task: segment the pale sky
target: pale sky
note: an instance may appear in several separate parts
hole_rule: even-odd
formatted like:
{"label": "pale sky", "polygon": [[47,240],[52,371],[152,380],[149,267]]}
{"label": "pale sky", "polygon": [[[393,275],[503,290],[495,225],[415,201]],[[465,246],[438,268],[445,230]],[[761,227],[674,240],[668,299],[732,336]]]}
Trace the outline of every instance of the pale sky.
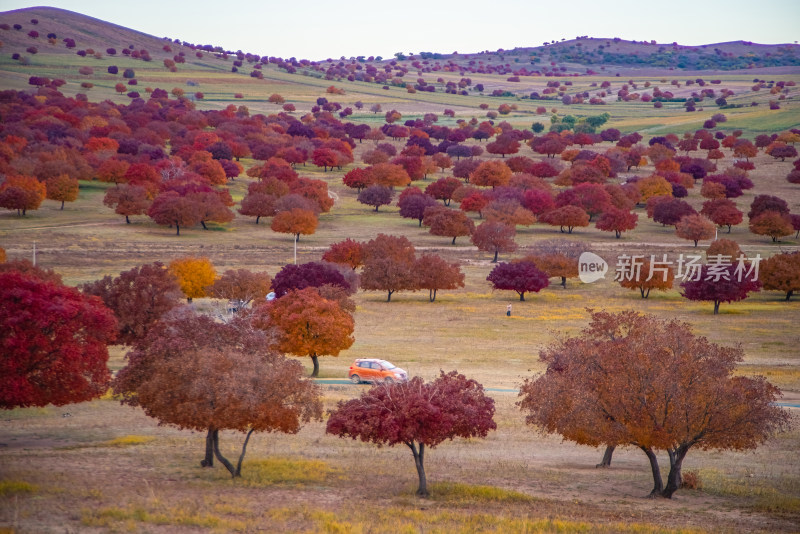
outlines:
{"label": "pale sky", "polygon": [[[642,40],[693,45],[742,40],[768,44],[797,42],[800,38],[800,0],[655,1],[649,0],[568,0],[557,1],[465,0],[444,2],[433,0],[354,0],[338,2],[327,0],[242,0],[238,1],[118,0],[51,0],[47,5],[77,12],[160,37],[176,38],[196,44],[211,44],[261,55],[303,58],[315,60],[363,55],[390,57],[396,52],[413,53],[425,52],[462,53],[540,45],[545,41],[571,39],[580,36]],[[16,0],[0,0],[0,10],[5,11],[43,4]]]}

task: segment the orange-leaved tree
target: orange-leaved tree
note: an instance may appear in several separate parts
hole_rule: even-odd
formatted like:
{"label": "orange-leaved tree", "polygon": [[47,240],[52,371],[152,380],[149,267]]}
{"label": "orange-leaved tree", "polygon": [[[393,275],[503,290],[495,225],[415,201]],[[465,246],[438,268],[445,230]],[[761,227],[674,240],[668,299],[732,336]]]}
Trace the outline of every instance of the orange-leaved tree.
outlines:
{"label": "orange-leaved tree", "polygon": [[322,255],[322,260],[327,262],[347,265],[354,270],[363,265],[364,257],[363,244],[349,238],[342,241],[331,244],[328,250]]}
{"label": "orange-leaved tree", "polygon": [[416,291],[418,287],[418,281],[414,269],[416,261],[416,253],[413,245],[406,237],[378,234],[375,239],[371,240],[364,245],[364,265],[360,280],[362,289],[387,291],[387,302],[391,301],[391,296],[395,291],[406,290]]}
{"label": "orange-leaved tree", "polygon": [[[174,311],[161,321],[127,355],[127,364],[118,374],[113,383],[114,392],[122,395],[122,404],[142,407],[146,414],[166,424],[180,428],[207,432],[205,457],[200,465],[211,468],[215,456],[234,477],[240,476],[247,445],[252,433],[258,431],[296,433],[303,422],[322,417],[318,386],[302,377],[302,366],[297,362],[283,357],[270,349],[271,339],[267,333],[252,328],[242,319],[226,324],[196,313],[185,306]],[[236,467],[221,454],[219,447],[219,430],[231,430],[247,434]]]}
{"label": "orange-leaved tree", "polygon": [[[691,448],[722,450],[747,450],[756,448],[775,432],[787,427],[790,415],[774,403],[781,392],[762,377],[732,376],[736,366],[744,356],[740,347],[723,347],[693,333],[689,324],[630,311],[616,313],[593,312],[590,324],[579,336],[557,340],[540,353],[540,358],[547,366],[547,371],[538,378],[526,380],[521,389],[519,406],[526,412],[526,423],[538,425],[544,433],[556,433],[568,440],[591,446],[632,445],[641,449],[648,457],[654,481],[650,496],[670,498],[680,488],[682,463]],[[667,451],[671,469],[664,485],[655,450]]]}
{"label": "orange-leaved tree", "polygon": [[785,300],[789,301],[795,291],[800,291],[800,252],[794,252],[792,253],[784,253],[775,255],[765,260],[761,264],[761,270],[760,279],[765,290],[783,291],[786,295]]}
{"label": "orange-leaved tree", "polygon": [[682,238],[694,241],[695,247],[697,247],[699,240],[711,239],[716,234],[716,226],[711,220],[700,214],[683,216],[676,225],[676,235]]}
{"label": "orange-leaved tree", "polygon": [[514,228],[498,221],[486,221],[477,226],[471,237],[471,241],[479,250],[494,253],[493,263],[497,262],[499,252],[512,252],[517,249],[517,245],[514,240],[515,232]]}
{"label": "orange-leaved tree", "polygon": [[0,185],[0,207],[12,210],[17,210],[18,215],[22,216],[26,215],[27,210],[37,210],[46,196],[46,185],[32,176],[14,175],[8,175]]}
{"label": "orange-leaved tree", "polygon": [[205,290],[211,297],[236,301],[238,306],[245,307],[255,300],[265,298],[270,291],[272,283],[272,279],[267,272],[253,272],[246,269],[231,269],[226,271]]}
{"label": "orange-leaved tree", "polygon": [[276,232],[283,233],[292,234],[295,241],[299,241],[300,235],[310,235],[315,232],[318,222],[318,218],[314,212],[309,210],[298,208],[294,208],[289,210],[279,212],[273,218],[271,224],[271,229]]}
{"label": "orange-leaved tree", "polygon": [[673,287],[674,279],[674,271],[666,261],[666,258],[660,262],[646,258],[635,258],[632,262],[632,268],[622,277],[618,280],[621,287],[633,290],[638,289],[643,299],[648,298],[651,290],[666,291]]}
{"label": "orange-leaved tree", "polygon": [[429,289],[429,301],[434,303],[438,289],[455,289],[459,287],[464,287],[464,275],[461,271],[457,263],[449,263],[438,255],[426,253],[416,260],[415,269],[417,277],[417,286],[421,289]]}
{"label": "orange-leaved tree", "polygon": [[46,189],[46,198],[61,202],[61,210],[64,210],[64,202],[72,202],[77,200],[79,191],[79,184],[77,179],[64,174],[60,174],[45,181]]}
{"label": "orange-leaved tree", "polygon": [[354,321],[352,315],[342,308],[339,303],[322,297],[317,289],[312,286],[299,290],[292,290],[276,300],[259,305],[254,311],[253,321],[257,328],[275,328],[277,338],[274,345],[277,350],[284,353],[303,357],[307,356],[311,358],[313,366],[312,378],[319,375],[319,356],[324,355],[338,356],[341,351],[349,348],[353,343]]}
{"label": "orange-leaved tree", "polygon": [[172,261],[169,265],[169,270],[177,279],[181,288],[189,303],[194,298],[201,298],[207,296],[206,288],[212,284],[216,278],[216,271],[208,258],[202,257],[184,257]]}
{"label": "orange-leaved tree", "polygon": [[571,257],[563,253],[557,252],[547,253],[527,256],[522,260],[531,262],[538,268],[544,272],[550,278],[560,278],[562,288],[566,290],[566,284],[567,278],[577,278],[579,274],[577,257]]}

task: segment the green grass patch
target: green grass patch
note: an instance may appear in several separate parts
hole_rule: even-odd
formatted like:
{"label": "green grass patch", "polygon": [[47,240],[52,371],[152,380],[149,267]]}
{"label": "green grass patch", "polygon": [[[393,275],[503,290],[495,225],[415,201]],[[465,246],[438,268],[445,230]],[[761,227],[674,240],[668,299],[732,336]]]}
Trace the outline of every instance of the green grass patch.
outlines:
{"label": "green grass patch", "polygon": [[293,458],[279,458],[253,459],[243,463],[241,482],[248,486],[269,486],[278,484],[299,485],[312,485],[323,484],[331,478],[337,475],[339,471],[326,462],[319,460],[309,460]]}
{"label": "green grass patch", "polygon": [[196,527],[209,529],[220,532],[245,531],[250,527],[246,521],[227,517],[199,510],[197,504],[192,501],[174,506],[164,507],[157,506],[152,509],[136,506],[122,508],[118,507],[110,507],[93,510],[84,509],[81,514],[81,521],[84,526],[113,528],[117,523],[124,523],[133,527],[133,530],[141,530],[135,524],[142,523],[157,525]]}
{"label": "green grass patch", "polygon": [[610,533],[678,533],[701,532],[694,529],[667,529],[641,523],[613,523],[605,524],[554,518],[544,518],[530,517],[530,509],[519,509],[509,513],[495,514],[476,511],[438,509],[433,511],[415,508],[387,507],[378,509],[367,509],[361,508],[347,512],[334,512],[314,510],[304,510],[299,513],[313,522],[316,528],[315,532],[336,533],[401,533],[415,534],[420,532],[433,533],[469,532],[492,533],[552,533],[575,532]]}
{"label": "green grass patch", "polygon": [[24,481],[14,480],[4,480],[0,482],[0,496],[8,496],[13,495],[33,493],[38,490],[37,486]]}
{"label": "green grass patch", "polygon": [[431,499],[461,502],[478,503],[526,503],[533,502],[535,498],[524,493],[492,486],[478,485],[472,485],[463,483],[451,482],[440,482],[429,485]]}
{"label": "green grass patch", "polygon": [[715,469],[700,469],[699,474],[704,492],[722,497],[741,497],[749,500],[745,507],[754,511],[772,514],[795,514],[800,513],[800,489],[795,478],[791,477],[768,478],[755,476],[749,473],[741,475],[728,476]]}
{"label": "green grass patch", "polygon": [[105,442],[101,445],[112,447],[122,447],[147,444],[155,440],[155,437],[150,436],[130,435],[126,435]]}

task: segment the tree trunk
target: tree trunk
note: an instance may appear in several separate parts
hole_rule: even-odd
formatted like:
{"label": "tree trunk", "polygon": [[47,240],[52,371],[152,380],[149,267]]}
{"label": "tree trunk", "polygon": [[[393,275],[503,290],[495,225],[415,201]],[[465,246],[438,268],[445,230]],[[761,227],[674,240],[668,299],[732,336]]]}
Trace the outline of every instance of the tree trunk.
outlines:
{"label": "tree trunk", "polygon": [[236,477],[236,472],[233,466],[221,453],[219,449],[218,439],[214,441],[214,454],[221,464],[222,463],[231,474],[233,479]]}
{"label": "tree trunk", "polygon": [[260,216],[261,215],[257,215],[256,222],[256,224],[259,224]]}
{"label": "tree trunk", "polygon": [[454,236],[451,243],[453,245],[455,245],[456,239],[457,236]]}
{"label": "tree trunk", "polygon": [[689,446],[683,445],[674,450],[670,449],[668,451],[670,462],[670,469],[667,480],[667,484],[662,493],[662,496],[666,498],[671,498],[672,496],[681,486],[682,479],[681,474],[682,462],[686,455],[689,449]]}
{"label": "tree trunk", "polygon": [[561,285],[563,289],[566,289],[566,284],[567,278],[564,276],[562,276],[561,279]]}
{"label": "tree trunk", "polygon": [[201,225],[204,230],[208,230],[207,225],[206,227],[205,221],[202,221],[201,219]]}
{"label": "tree trunk", "polygon": [[243,459],[245,455],[248,442],[251,436],[255,429],[250,429],[247,434],[244,442],[242,447],[242,451],[238,460],[235,472],[233,477],[241,477],[241,470]]}
{"label": "tree trunk", "polygon": [[498,259],[498,256],[499,250],[495,250],[494,257],[495,258],[491,261],[494,263],[496,263]]}
{"label": "tree trunk", "polygon": [[201,467],[213,467],[214,448],[214,444],[215,440],[218,440],[218,431],[209,427],[206,439],[206,443],[205,458],[201,462]]}
{"label": "tree trunk", "polygon": [[310,355],[313,365],[313,370],[311,375],[312,379],[318,377],[319,371],[319,365],[318,356],[315,354]]}
{"label": "tree trunk", "polygon": [[390,302],[391,300],[392,293],[395,291],[389,289],[387,297],[387,302]]}
{"label": "tree trunk", "polygon": [[419,219],[419,222],[418,227],[422,228],[421,227],[423,219]]}
{"label": "tree trunk", "polygon": [[731,233],[731,229],[732,225],[728,225],[728,232],[726,232],[730,234]]}
{"label": "tree trunk", "polygon": [[698,245],[698,241],[700,240],[694,240],[694,246],[697,247]]}
{"label": "tree trunk", "polygon": [[615,449],[615,446],[607,446],[603,455],[601,463],[596,464],[596,468],[607,468],[611,466],[611,462],[613,453]]}
{"label": "tree trunk", "polygon": [[714,301],[714,310],[713,314],[715,315],[719,314],[719,311],[720,301]]}
{"label": "tree trunk", "polygon": [[300,236],[299,232],[298,234],[295,235],[295,243],[299,242]]}
{"label": "tree trunk", "polygon": [[176,224],[176,235],[180,235],[180,226]]}
{"label": "tree trunk", "polygon": [[621,238],[621,232],[619,230],[615,230],[616,237],[617,239]]}
{"label": "tree trunk", "polygon": [[657,458],[655,454],[651,448],[640,447],[647,456],[651,466],[651,469],[654,481],[654,486],[649,496],[651,498],[657,497],[661,495],[663,491],[663,482],[661,476]]}
{"label": "tree trunk", "polygon": [[62,201],[60,209],[62,210],[64,209],[64,205],[65,201],[62,200]]}
{"label": "tree trunk", "polygon": [[520,300],[520,301],[524,301],[525,300],[524,297],[524,293],[526,292],[519,292]]}
{"label": "tree trunk", "polygon": [[437,289],[433,289],[429,290],[429,298],[430,302],[434,302],[436,297],[437,291]]}
{"label": "tree trunk", "polygon": [[127,215],[125,216],[126,222],[126,224],[130,224],[129,216]]}
{"label": "tree trunk", "polygon": [[419,449],[418,451],[413,441],[406,443],[412,451],[419,480],[419,486],[416,495],[422,497],[427,497],[429,494],[427,488],[427,483],[424,468],[424,443],[419,443]]}
{"label": "tree trunk", "polygon": [[787,302],[790,301],[791,297],[792,297],[793,293],[794,290],[788,290],[786,294],[786,299],[785,299]]}

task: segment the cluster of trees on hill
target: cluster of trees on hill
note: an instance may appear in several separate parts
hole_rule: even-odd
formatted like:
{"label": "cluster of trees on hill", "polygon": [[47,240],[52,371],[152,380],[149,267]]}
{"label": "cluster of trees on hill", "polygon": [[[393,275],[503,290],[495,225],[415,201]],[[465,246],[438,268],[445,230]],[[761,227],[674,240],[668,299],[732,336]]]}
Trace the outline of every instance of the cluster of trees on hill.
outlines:
{"label": "cluster of trees on hill", "polygon": [[[7,409],[24,406],[62,405],[99,397],[110,385],[126,404],[138,407],[161,423],[207,433],[203,468],[218,461],[235,477],[240,477],[248,443],[254,431],[296,433],[303,423],[322,418],[319,386],[304,378],[299,363],[281,355],[304,353],[330,343],[338,302],[348,300],[343,287],[321,281],[341,272],[319,263],[305,278],[296,270],[278,273],[272,285],[280,295],[273,301],[263,300],[222,322],[179,303],[195,273],[184,265],[149,264],[77,289],[64,286],[57,274],[21,261],[0,264],[0,327],[5,332],[1,368],[6,385],[0,393],[0,407]],[[628,312],[593,312],[591,325],[579,335],[554,342],[539,354],[548,367],[546,374],[524,383],[519,404],[530,424],[581,444],[640,447],[649,458],[655,482],[651,496],[671,497],[681,486],[681,464],[691,448],[745,450],[755,448],[772,434],[788,427],[789,414],[773,404],[781,393],[763,378],[733,377],[733,368],[742,358],[742,349],[721,347],[693,334],[686,324]],[[418,495],[428,496],[424,451],[456,437],[484,437],[494,428],[494,401],[485,395],[482,385],[453,370],[428,383],[416,376],[406,383],[375,386],[354,400],[340,401],[329,416],[325,432],[381,445],[405,444],[412,451],[419,480]],[[214,294],[256,299],[268,287],[267,276],[230,270],[208,287]],[[236,463],[222,455],[218,442],[223,429],[246,434]],[[116,340],[130,347],[126,365],[112,381],[107,365],[109,345]],[[664,486],[655,451],[667,450],[671,468]],[[648,396],[654,402],[641,404],[639,396]]]}

